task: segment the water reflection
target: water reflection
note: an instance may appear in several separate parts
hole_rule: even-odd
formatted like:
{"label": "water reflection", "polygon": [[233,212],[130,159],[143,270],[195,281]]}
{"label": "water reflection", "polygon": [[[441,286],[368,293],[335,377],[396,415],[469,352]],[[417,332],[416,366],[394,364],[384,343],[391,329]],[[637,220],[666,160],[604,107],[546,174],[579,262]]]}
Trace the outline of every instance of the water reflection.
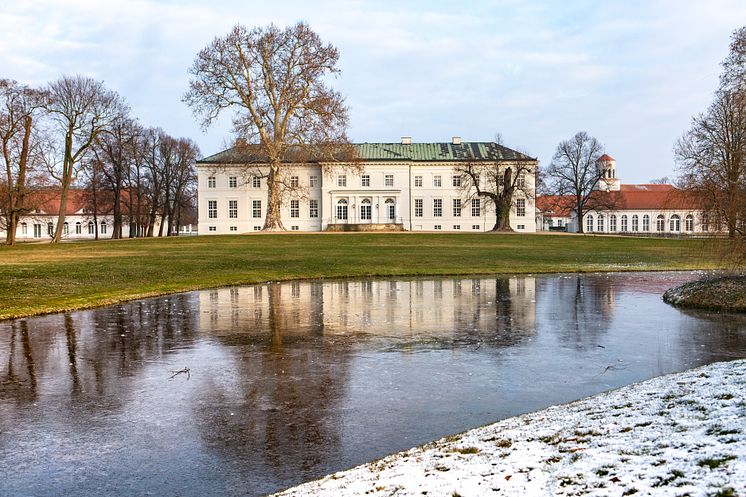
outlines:
{"label": "water reflection", "polygon": [[[652,274],[301,282],[208,290],[94,310],[0,323],[0,495],[133,495],[259,495],[477,425],[658,375],[714,361],[746,357],[746,321],[707,313],[683,313],[660,302],[661,291],[693,275],[677,273]],[[172,377],[170,371],[189,367],[193,375]]]}

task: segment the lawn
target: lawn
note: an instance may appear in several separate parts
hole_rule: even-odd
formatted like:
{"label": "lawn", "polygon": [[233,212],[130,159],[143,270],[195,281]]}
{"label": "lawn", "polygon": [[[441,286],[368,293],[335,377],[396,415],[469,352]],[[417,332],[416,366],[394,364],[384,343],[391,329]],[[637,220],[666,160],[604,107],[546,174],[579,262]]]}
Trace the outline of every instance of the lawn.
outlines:
{"label": "lawn", "polygon": [[14,247],[0,246],[0,319],[91,307],[144,297],[195,289],[262,282],[272,280],[353,277],[515,273],[698,269],[709,269],[721,266],[710,241],[559,235],[389,233],[363,234],[287,234],[212,236],[70,243],[53,246],[48,244],[24,244]]}

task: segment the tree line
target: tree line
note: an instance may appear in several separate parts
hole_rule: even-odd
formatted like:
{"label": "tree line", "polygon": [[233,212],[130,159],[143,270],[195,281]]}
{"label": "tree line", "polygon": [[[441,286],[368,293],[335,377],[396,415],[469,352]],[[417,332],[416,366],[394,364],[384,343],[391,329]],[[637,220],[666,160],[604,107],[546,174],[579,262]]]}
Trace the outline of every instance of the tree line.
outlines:
{"label": "tree line", "polygon": [[37,193],[53,190],[59,201],[56,227],[51,238],[52,243],[61,242],[71,190],[75,188],[84,190],[85,210],[92,218],[98,239],[98,216],[104,213],[113,217],[112,238],[170,235],[177,232],[185,219],[193,215],[196,199],[196,176],[194,164],[199,155],[198,146],[190,139],[172,137],[161,129],[144,126],[134,117],[124,99],[98,80],[78,75],[61,77],[38,89],[9,79],[0,79],[0,145],[4,170],[0,182],[0,222],[6,233],[6,244],[15,244],[17,229],[21,218],[35,210],[40,199],[47,198]]}

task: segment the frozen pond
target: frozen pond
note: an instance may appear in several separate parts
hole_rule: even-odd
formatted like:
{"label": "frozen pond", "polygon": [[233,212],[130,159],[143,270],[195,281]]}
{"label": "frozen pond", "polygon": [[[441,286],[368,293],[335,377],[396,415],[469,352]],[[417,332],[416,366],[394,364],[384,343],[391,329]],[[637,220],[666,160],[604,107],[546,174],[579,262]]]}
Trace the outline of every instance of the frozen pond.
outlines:
{"label": "frozen pond", "polygon": [[[681,312],[660,301],[664,289],[697,276],[690,273],[642,273],[438,279],[302,282],[199,291],[93,310],[0,323],[0,496],[114,495],[193,496],[262,495],[465,429],[660,375],[712,362],[746,357],[746,318],[729,315]],[[171,375],[186,366],[191,374]]]}

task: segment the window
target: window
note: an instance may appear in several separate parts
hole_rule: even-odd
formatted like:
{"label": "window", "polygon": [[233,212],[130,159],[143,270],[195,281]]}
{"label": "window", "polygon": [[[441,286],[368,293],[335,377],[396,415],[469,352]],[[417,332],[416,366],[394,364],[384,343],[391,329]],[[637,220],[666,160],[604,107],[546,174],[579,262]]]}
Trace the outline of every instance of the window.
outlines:
{"label": "window", "polygon": [[452,186],[455,187],[461,187],[461,176],[454,175],[453,177],[452,175]]}
{"label": "window", "polygon": [[384,176],[384,183],[386,187],[393,187],[394,185],[394,177],[392,174],[388,174]]}
{"label": "window", "polygon": [[100,229],[101,234],[107,234],[107,226],[106,222],[101,222]]}
{"label": "window", "polygon": [[252,179],[252,184],[253,188],[261,188],[261,177],[257,176],[253,176]]}
{"label": "window", "polygon": [[88,233],[89,235],[93,235],[94,233],[94,224],[93,222],[89,222],[88,225]]}
{"label": "window", "polygon": [[627,215],[622,215],[621,218],[621,231],[623,232],[627,232],[628,230],[628,219]]}
{"label": "window", "polygon": [[605,231],[604,227],[605,228],[604,224],[605,220],[603,215],[599,214],[597,222],[598,230],[599,232],[603,232]]}
{"label": "window", "polygon": [[676,215],[672,215],[670,219],[669,224],[669,231],[674,232],[679,232],[681,231],[681,227],[680,216]]}
{"label": "window", "polygon": [[370,187],[370,175],[366,174],[361,176],[361,186],[364,187]]}
{"label": "window", "polygon": [[337,204],[337,220],[347,220],[348,216],[348,203],[346,199],[340,199]]}
{"label": "window", "polygon": [[518,230],[525,230],[525,225],[521,224],[518,224],[517,227]]}
{"label": "window", "polygon": [[609,231],[612,232],[616,232],[617,228],[617,216],[615,215],[611,215],[609,221]]}
{"label": "window", "polygon": [[481,214],[481,199],[472,199],[471,204],[471,211],[472,217],[479,217]]}
{"label": "window", "polygon": [[291,231],[299,231],[299,226],[295,225],[293,226],[291,226]]}
{"label": "window", "polygon": [[337,180],[338,187],[346,187],[347,185],[347,180],[346,175],[338,175]]}
{"label": "window", "polygon": [[216,179],[214,176],[210,176],[209,178],[208,176],[208,188],[215,188],[216,186]]}
{"label": "window", "polygon": [[65,235],[69,235],[69,223],[67,222],[66,221],[63,225],[63,234]]}
{"label": "window", "polygon": [[526,215],[526,211],[525,206],[526,202],[525,199],[517,199],[516,202],[516,213],[518,217],[523,217]]}
{"label": "window", "polygon": [[474,186],[478,188],[480,185],[480,177],[481,176],[477,175],[472,178]]}
{"label": "window", "polygon": [[643,218],[643,231],[647,232],[650,231],[650,219],[649,215],[644,215]]}
{"label": "window", "polygon": [[422,187],[423,185],[423,177],[418,175],[414,177],[414,186],[417,187]]}
{"label": "window", "polygon": [[453,217],[459,217],[461,216],[462,204],[460,199],[453,199],[452,202]]}
{"label": "window", "polygon": [[27,223],[23,222],[25,223],[21,223],[21,234],[23,235],[27,235],[28,233],[28,227]]}
{"label": "window", "polygon": [[47,227],[48,235],[50,236],[54,235],[54,228],[53,223],[49,222],[47,225]]}
{"label": "window", "polygon": [[217,217],[217,201],[215,200],[209,200],[208,203],[208,218],[211,219],[216,219]]}
{"label": "window", "polygon": [[237,177],[235,176],[230,176],[229,179],[229,187],[232,188],[237,188]]}
{"label": "window", "polygon": [[34,224],[34,237],[37,238],[41,238],[42,234],[42,225],[38,223]]}
{"label": "window", "polygon": [[521,172],[518,177],[517,180],[517,188],[522,189],[524,189],[526,185],[525,177],[525,173]]}
{"label": "window", "polygon": [[663,215],[659,214],[656,219],[656,231],[659,232],[663,232],[665,229],[665,219]]}
{"label": "window", "polygon": [[414,202],[414,213],[415,217],[423,217],[423,199],[415,199]]}
{"label": "window", "polygon": [[708,232],[709,230],[709,215],[706,213],[702,213],[702,221],[701,219],[702,227],[702,231],[704,232]]}
{"label": "window", "polygon": [[635,232],[639,231],[639,220],[638,215],[633,215],[631,225],[632,223],[632,231]]}
{"label": "window", "polygon": [[685,231],[690,232],[694,231],[694,221],[693,216],[694,215],[690,214],[686,216],[685,221]]}
{"label": "window", "polygon": [[230,219],[234,219],[238,218],[238,201],[236,200],[229,200],[228,205],[229,205],[228,212],[228,216]]}
{"label": "window", "polygon": [[295,175],[294,175],[290,177],[290,184],[291,188],[298,188],[299,186],[299,176]]}
{"label": "window", "polygon": [[229,229],[231,231],[236,232],[237,230],[237,226],[230,226]]}
{"label": "window", "polygon": [[253,200],[252,203],[252,217],[255,218],[261,218],[261,201],[259,200]]}
{"label": "window", "polygon": [[262,229],[262,227],[260,226],[254,226],[253,229],[255,231],[261,231]]}
{"label": "window", "polygon": [[593,216],[589,215],[587,215],[586,222],[587,222],[586,231],[589,232],[593,232],[594,222]]}
{"label": "window", "polygon": [[210,232],[216,232],[217,230],[216,231],[216,226],[209,226],[208,229]]}
{"label": "window", "polygon": [[319,215],[318,208],[319,210],[318,204],[318,200],[312,199],[310,200],[309,201],[309,217],[312,218],[318,218],[318,213]]}
{"label": "window", "polygon": [[472,229],[474,230],[478,230],[480,229],[480,225],[472,225]]}
{"label": "window", "polygon": [[461,226],[459,225],[453,225],[453,230],[460,230],[461,228]]}
{"label": "window", "polygon": [[298,218],[299,216],[299,200],[291,200],[290,203],[290,217],[293,218]]}
{"label": "window", "polygon": [[440,175],[437,175],[433,176],[433,186],[436,187],[441,187],[442,185],[442,179]]}
{"label": "window", "polygon": [[370,199],[365,198],[361,201],[360,212],[360,216],[361,220],[372,220],[372,207]]}
{"label": "window", "polygon": [[443,205],[442,199],[433,199],[433,216],[436,217],[442,217],[442,211]]}
{"label": "window", "polygon": [[309,187],[314,188],[314,187],[318,187],[318,176],[314,175],[310,175],[312,176],[309,176]]}
{"label": "window", "polygon": [[441,230],[442,228],[442,226],[440,225],[434,225],[434,230]]}

